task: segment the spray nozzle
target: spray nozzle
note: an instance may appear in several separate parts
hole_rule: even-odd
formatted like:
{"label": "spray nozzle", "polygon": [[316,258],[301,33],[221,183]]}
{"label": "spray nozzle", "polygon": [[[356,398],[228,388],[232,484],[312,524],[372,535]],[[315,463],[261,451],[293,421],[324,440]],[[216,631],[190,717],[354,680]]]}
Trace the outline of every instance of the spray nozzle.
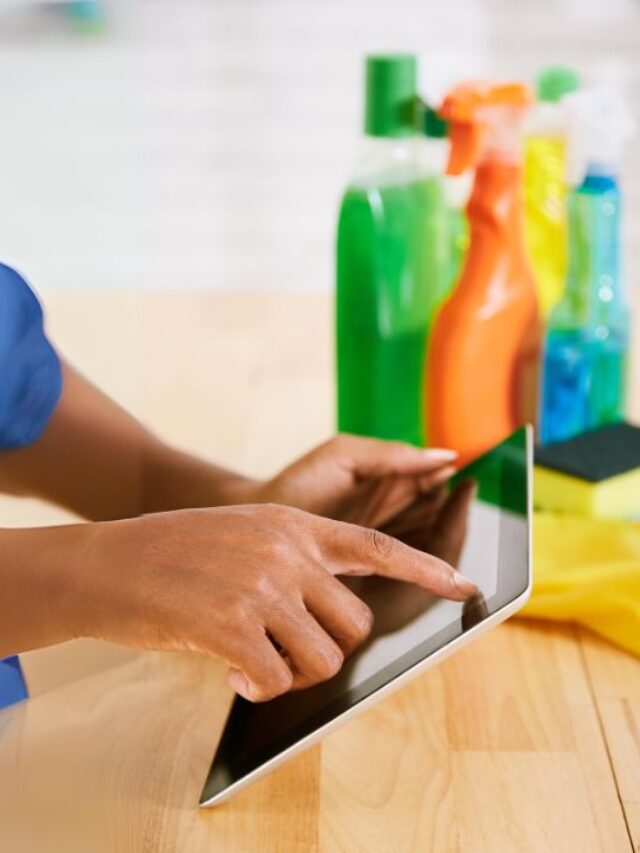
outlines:
{"label": "spray nozzle", "polygon": [[511,159],[517,157],[520,127],[526,111],[533,101],[533,93],[527,85],[518,83],[495,84],[479,81],[458,85],[446,96],[439,110],[440,116],[448,122],[451,146],[447,172],[455,176],[477,164],[484,154],[490,154]]}
{"label": "spray nozzle", "polygon": [[567,166],[567,180],[572,185],[580,184],[589,170],[607,174],[615,174],[618,169],[624,146],[633,135],[635,130],[635,120],[626,100],[618,89],[608,86],[601,85],[584,89],[566,96],[563,100],[563,106],[569,128],[569,140]]}

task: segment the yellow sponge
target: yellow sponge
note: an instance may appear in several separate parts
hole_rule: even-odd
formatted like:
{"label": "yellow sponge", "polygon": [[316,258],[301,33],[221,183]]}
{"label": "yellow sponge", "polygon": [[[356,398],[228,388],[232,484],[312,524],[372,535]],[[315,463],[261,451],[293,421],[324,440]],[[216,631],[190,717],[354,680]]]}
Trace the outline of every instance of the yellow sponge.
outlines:
{"label": "yellow sponge", "polygon": [[570,440],[538,448],[535,455],[534,484],[534,504],[536,508],[604,518],[625,518],[640,517],[640,427],[620,422],[585,433]]}

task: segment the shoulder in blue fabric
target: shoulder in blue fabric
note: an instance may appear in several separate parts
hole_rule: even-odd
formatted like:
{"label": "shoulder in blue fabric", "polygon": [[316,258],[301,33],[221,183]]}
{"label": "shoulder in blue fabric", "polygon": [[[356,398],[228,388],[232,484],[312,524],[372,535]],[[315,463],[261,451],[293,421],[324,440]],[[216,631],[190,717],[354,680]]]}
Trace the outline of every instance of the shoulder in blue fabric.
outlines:
{"label": "shoulder in blue fabric", "polygon": [[62,381],[60,362],[44,332],[42,308],[23,276],[10,267],[0,264],[0,450],[24,447],[36,441],[44,430],[61,395]]}

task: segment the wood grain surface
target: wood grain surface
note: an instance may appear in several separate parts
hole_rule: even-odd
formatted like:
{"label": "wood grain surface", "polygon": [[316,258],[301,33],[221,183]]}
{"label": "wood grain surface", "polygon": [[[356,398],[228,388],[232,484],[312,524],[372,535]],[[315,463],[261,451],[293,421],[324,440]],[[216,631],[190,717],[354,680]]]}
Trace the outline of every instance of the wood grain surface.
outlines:
{"label": "wood grain surface", "polygon": [[[137,654],[86,642],[55,649],[30,662],[51,689],[0,714],[0,849],[12,853],[113,853],[283,852],[415,853],[522,853],[626,853],[640,850],[640,662],[576,627],[544,625],[512,619],[328,737],[322,743],[216,809],[200,811],[196,805],[231,697],[221,664],[193,655]],[[323,296],[131,295],[67,294],[49,300],[51,332],[62,350],[91,377],[170,440],[252,472],[264,475],[332,432],[330,304]],[[1,499],[0,514],[4,524],[60,523],[67,517],[36,502]],[[76,659],[84,678],[56,687],[57,676]]]}

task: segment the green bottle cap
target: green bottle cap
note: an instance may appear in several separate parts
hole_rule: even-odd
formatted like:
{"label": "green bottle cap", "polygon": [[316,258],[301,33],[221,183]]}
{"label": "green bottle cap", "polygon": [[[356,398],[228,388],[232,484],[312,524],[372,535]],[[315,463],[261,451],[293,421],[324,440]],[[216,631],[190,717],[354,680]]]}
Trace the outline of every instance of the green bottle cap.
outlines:
{"label": "green bottle cap", "polygon": [[448,122],[440,116],[435,109],[425,104],[424,110],[423,125],[425,135],[432,138],[443,138],[447,136],[448,130]]}
{"label": "green bottle cap", "polygon": [[415,135],[417,131],[415,117],[417,81],[417,63],[415,55],[406,54],[374,55],[366,58],[366,88],[365,131],[367,135],[381,137],[399,137]]}
{"label": "green bottle cap", "polygon": [[540,101],[551,102],[557,102],[565,95],[575,91],[580,88],[581,82],[579,74],[571,68],[559,66],[550,66],[542,70],[537,77],[536,82],[536,90],[537,96]]}

